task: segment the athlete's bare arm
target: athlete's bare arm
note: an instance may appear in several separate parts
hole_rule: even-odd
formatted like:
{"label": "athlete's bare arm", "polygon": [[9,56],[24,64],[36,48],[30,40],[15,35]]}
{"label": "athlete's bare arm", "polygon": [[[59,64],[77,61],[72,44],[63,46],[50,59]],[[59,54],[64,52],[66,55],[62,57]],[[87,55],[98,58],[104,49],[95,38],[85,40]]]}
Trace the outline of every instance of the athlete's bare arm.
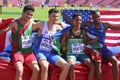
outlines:
{"label": "athlete's bare arm", "polygon": [[61,40],[61,46],[67,41],[69,32],[66,32],[63,36]]}
{"label": "athlete's bare arm", "polygon": [[107,30],[109,28],[115,30],[120,30],[120,25],[113,25],[108,23],[104,23],[105,29]]}
{"label": "athlete's bare arm", "polygon": [[62,27],[60,28],[65,28],[66,26],[66,24],[65,23],[61,21],[56,21],[58,22],[54,23],[58,25]]}
{"label": "athlete's bare arm", "polygon": [[63,29],[61,25],[56,25],[57,32],[58,31]]}
{"label": "athlete's bare arm", "polygon": [[34,23],[32,29],[33,31],[37,31],[38,32],[38,36],[41,35],[42,30],[44,25],[42,22],[36,22],[38,23]]}
{"label": "athlete's bare arm", "polygon": [[98,37],[97,37],[94,39],[92,39],[88,41],[86,32],[87,31],[83,30],[83,41],[85,45],[92,44],[97,41],[98,41]]}
{"label": "athlete's bare arm", "polygon": [[72,19],[70,19],[67,15],[66,16],[62,10],[61,13],[61,14],[69,23],[70,24],[72,25],[73,23]]}
{"label": "athlete's bare arm", "polygon": [[1,34],[10,30],[12,30],[12,32],[16,32],[17,28],[17,22],[15,20],[13,23],[12,21],[9,25],[4,28],[0,29],[0,34]]}
{"label": "athlete's bare arm", "polygon": [[82,21],[81,26],[85,27],[89,27],[90,28],[92,23],[90,22],[83,22]]}

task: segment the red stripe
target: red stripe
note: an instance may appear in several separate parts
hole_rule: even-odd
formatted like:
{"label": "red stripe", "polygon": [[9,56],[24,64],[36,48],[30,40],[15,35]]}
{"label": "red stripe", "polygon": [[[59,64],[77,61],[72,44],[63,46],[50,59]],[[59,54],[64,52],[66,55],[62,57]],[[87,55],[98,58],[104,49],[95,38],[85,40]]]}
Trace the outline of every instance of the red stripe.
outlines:
{"label": "red stripe", "polygon": [[119,40],[120,38],[120,37],[108,36],[106,36],[106,39],[109,40]]}
{"label": "red stripe", "polygon": [[114,43],[106,43],[108,42],[104,43],[107,45],[105,46],[115,47],[116,46],[120,46],[120,43],[112,44]]}
{"label": "red stripe", "polygon": [[100,10],[100,14],[103,15],[120,15],[120,10]]}
{"label": "red stripe", "polygon": [[120,33],[120,30],[107,30],[107,33]]}
{"label": "red stripe", "polygon": [[101,18],[101,21],[115,21],[120,22],[120,18]]}

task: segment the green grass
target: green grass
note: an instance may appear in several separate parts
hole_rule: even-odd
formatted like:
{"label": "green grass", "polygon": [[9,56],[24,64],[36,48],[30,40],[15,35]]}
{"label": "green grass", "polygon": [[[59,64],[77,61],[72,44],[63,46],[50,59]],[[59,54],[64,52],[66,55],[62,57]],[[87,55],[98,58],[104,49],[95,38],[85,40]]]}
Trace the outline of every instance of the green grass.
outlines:
{"label": "green grass", "polygon": [[[15,7],[7,8],[9,7],[3,7],[2,9],[2,13],[1,18],[5,18],[3,19],[8,18],[17,18],[21,17],[21,13],[23,8]],[[42,7],[35,7],[35,11],[33,17],[34,18],[39,20],[44,21],[48,20],[48,10],[53,7],[46,7],[43,9],[40,8]],[[59,21],[60,19],[60,13],[59,15]],[[58,9],[60,9],[59,7]]]}
{"label": "green grass", "polygon": [[[14,7],[3,7],[2,10],[2,15],[0,17],[5,19],[6,18],[17,18],[21,17],[22,9],[24,8]],[[39,20],[44,21],[48,20],[48,10],[53,7],[44,7],[44,9],[43,9],[40,7],[35,7],[35,12],[33,16],[34,19],[38,19]],[[91,9],[87,7],[88,8],[83,7],[85,8],[81,7],[83,8],[77,7],[65,7],[63,8],[72,9]],[[61,19],[61,15],[59,13],[59,21]],[[59,7],[58,9],[60,10],[62,8]],[[99,8],[102,9],[106,9],[104,8]]]}

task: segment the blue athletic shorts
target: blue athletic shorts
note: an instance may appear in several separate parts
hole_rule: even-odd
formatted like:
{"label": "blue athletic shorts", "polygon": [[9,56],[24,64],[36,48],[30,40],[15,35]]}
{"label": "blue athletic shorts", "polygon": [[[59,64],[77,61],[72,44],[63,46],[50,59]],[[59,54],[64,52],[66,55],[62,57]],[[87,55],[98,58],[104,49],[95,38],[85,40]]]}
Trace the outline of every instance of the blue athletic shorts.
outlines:
{"label": "blue athletic shorts", "polygon": [[108,47],[104,45],[101,49],[102,51],[102,57],[103,59],[107,59],[108,57],[113,56],[113,53],[107,48]]}
{"label": "blue athletic shorts", "polygon": [[58,55],[54,53],[45,51],[39,51],[39,52],[35,54],[37,58],[37,60],[45,59],[46,60],[53,64],[55,64],[61,57]]}

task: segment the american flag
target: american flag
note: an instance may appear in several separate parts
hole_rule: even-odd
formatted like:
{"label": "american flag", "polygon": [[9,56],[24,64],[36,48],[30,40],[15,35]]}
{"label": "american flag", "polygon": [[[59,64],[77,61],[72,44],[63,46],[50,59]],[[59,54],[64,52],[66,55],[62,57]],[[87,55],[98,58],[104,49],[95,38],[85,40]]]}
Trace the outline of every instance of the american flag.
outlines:
{"label": "american flag", "polygon": [[[120,30],[107,30],[105,42],[108,48],[114,53],[120,53]],[[99,10],[101,14],[101,18],[100,16],[102,22],[107,22],[114,25],[115,24],[116,26],[116,24],[120,25],[120,10]],[[91,19],[91,10],[80,10],[70,9],[66,9],[62,11],[65,13],[63,14],[65,14],[70,18],[72,18],[72,15],[76,13],[79,14],[83,15],[82,16],[82,22],[90,21]],[[64,19],[63,17],[63,21],[66,23],[69,23]]]}

